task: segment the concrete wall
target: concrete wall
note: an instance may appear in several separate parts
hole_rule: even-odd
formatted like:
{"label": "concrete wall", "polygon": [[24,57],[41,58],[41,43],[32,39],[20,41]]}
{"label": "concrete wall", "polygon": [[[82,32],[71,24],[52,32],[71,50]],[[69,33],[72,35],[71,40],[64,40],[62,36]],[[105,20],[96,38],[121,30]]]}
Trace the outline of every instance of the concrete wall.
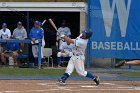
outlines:
{"label": "concrete wall", "polygon": [[113,64],[114,60],[110,58],[91,58],[91,67],[95,67],[104,68],[109,68],[114,66],[114,62]]}
{"label": "concrete wall", "polygon": [[86,13],[84,12],[80,12],[80,32],[82,32],[86,27],[87,20]]}

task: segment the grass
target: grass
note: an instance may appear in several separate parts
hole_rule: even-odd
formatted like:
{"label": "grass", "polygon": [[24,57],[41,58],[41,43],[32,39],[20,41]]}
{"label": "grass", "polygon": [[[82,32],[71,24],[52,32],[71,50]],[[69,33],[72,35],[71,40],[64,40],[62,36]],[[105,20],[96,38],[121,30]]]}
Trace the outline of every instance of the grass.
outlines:
{"label": "grass", "polygon": [[136,71],[134,72],[126,72],[121,74],[121,76],[132,78],[140,78],[140,71]]}
{"label": "grass", "polygon": [[[63,75],[63,74],[65,71],[65,69],[35,69],[23,68],[25,69],[19,68],[0,68],[0,76],[59,76]],[[76,76],[77,75],[75,71],[74,72],[72,75],[72,76]]]}

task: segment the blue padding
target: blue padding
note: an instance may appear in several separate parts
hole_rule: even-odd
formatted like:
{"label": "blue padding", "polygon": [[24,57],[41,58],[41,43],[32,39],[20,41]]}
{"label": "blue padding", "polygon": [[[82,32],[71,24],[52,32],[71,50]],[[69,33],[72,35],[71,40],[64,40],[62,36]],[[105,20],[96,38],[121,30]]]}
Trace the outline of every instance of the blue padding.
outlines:
{"label": "blue padding", "polygon": [[22,55],[17,57],[23,59],[28,58],[28,55]]}

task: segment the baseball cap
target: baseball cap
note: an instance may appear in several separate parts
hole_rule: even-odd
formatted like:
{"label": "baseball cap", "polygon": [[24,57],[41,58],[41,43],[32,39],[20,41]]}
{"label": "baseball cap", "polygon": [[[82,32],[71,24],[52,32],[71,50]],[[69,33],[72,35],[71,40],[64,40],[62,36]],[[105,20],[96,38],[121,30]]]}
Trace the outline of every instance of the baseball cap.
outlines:
{"label": "baseball cap", "polygon": [[41,22],[37,21],[35,21],[34,24],[41,25]]}
{"label": "baseball cap", "polygon": [[16,24],[21,25],[22,25],[22,21],[21,23],[20,21]]}

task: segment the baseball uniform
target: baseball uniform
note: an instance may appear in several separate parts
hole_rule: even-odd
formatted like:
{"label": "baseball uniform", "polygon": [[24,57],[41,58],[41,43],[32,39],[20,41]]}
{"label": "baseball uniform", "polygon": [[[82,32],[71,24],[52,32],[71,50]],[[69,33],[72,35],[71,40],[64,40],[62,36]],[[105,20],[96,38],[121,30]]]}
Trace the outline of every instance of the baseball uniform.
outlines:
{"label": "baseball uniform", "polygon": [[[44,36],[44,30],[41,28],[37,28],[33,27],[30,32],[30,37],[31,39],[34,38],[36,39],[36,43],[38,43],[38,40],[42,40],[41,54],[41,58],[43,59],[43,49],[45,45]],[[35,59],[35,66],[39,65],[38,64],[38,45],[37,44],[33,44],[32,47],[32,52]],[[37,21],[36,24],[40,24],[41,23]]]}
{"label": "baseball uniform", "polygon": [[61,63],[61,57],[71,57],[73,53],[72,54],[72,50],[73,44],[68,44],[67,42],[63,42],[60,46],[59,51],[57,54],[57,62],[59,66]]}
{"label": "baseball uniform", "polygon": [[[96,85],[99,85],[99,77],[94,75],[89,72],[85,71],[84,65],[85,57],[86,56],[84,56],[88,41],[88,37],[89,39],[92,35],[92,32],[90,32],[84,31],[81,35],[74,40],[72,40],[74,45],[72,52],[73,54],[69,62],[66,70],[64,74],[59,81],[60,84],[65,84],[65,79],[66,81],[69,76],[70,76],[74,69],[75,68],[77,73],[81,76],[87,77],[90,78],[95,81]],[[71,41],[70,38],[69,41]]]}
{"label": "baseball uniform", "polygon": [[58,27],[57,38],[59,45],[60,45],[64,42],[62,41],[60,36],[63,35],[67,36],[68,37],[72,36],[71,35],[71,33],[70,28],[66,27],[60,27],[59,29]]}

